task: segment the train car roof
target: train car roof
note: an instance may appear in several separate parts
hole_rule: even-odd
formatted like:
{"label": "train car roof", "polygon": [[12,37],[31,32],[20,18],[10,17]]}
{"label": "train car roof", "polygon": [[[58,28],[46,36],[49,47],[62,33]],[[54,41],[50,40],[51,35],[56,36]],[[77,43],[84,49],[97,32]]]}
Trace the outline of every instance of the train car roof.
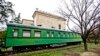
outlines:
{"label": "train car roof", "polygon": [[[64,30],[55,29],[51,28],[48,28],[37,26],[28,25],[15,23],[7,23],[7,25],[18,27],[24,27],[29,28],[27,27],[31,28],[35,28],[42,29],[52,30],[61,31],[66,31]],[[68,31],[67,30],[67,32],[68,32]]]}

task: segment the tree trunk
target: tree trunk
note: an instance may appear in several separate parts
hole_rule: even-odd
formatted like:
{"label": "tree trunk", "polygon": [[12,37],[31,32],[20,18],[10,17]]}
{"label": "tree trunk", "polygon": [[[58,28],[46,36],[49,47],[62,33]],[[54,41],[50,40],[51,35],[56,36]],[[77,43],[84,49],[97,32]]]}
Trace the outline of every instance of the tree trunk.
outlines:
{"label": "tree trunk", "polygon": [[95,42],[95,46],[97,43],[97,38],[95,38],[95,41],[94,39]]}
{"label": "tree trunk", "polygon": [[87,51],[88,51],[88,49],[86,39],[83,39],[84,46],[84,50]]}
{"label": "tree trunk", "polygon": [[94,41],[95,45],[98,44],[98,39],[99,35],[95,35],[95,37]]}

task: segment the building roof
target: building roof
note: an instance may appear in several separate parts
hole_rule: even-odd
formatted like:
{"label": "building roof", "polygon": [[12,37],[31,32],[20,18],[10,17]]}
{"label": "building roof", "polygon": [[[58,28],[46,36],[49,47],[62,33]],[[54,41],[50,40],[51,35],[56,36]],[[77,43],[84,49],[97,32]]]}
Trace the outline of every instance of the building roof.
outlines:
{"label": "building roof", "polygon": [[29,21],[33,21],[34,23],[34,20],[24,19],[21,20],[23,21],[24,20]]}
{"label": "building roof", "polygon": [[[50,30],[61,31],[65,31],[67,30],[60,30],[51,28],[47,28],[43,27],[35,26],[24,24],[12,23],[7,23],[8,26],[21,27],[27,28],[31,28],[44,29]],[[67,31],[67,32],[68,32],[69,31]]]}
{"label": "building roof", "polygon": [[66,19],[60,16],[56,15],[46,12],[38,10],[37,10],[33,13],[32,17],[34,18],[38,12],[39,13],[49,17],[53,17],[59,19],[64,19],[62,20],[66,21]]}

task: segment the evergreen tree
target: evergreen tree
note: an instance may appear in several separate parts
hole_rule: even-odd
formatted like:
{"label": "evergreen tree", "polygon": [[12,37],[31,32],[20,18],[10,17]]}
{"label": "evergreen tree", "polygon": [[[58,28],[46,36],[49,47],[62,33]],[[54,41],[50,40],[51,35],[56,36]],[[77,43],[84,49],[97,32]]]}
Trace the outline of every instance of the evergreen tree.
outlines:
{"label": "evergreen tree", "polygon": [[0,0],[0,22],[3,22],[8,20],[6,19],[8,16],[9,18],[8,13],[15,13],[13,9],[12,8],[12,3],[11,2],[7,2],[4,0]]}
{"label": "evergreen tree", "polygon": [[21,21],[20,12],[16,18],[15,16],[14,22],[17,23],[21,23]]}

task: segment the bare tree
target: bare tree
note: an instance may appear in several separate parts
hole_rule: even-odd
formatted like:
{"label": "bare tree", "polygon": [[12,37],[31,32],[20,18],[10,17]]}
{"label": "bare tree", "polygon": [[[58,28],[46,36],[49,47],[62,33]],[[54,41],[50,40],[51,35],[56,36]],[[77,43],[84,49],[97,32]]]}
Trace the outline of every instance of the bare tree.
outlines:
{"label": "bare tree", "polygon": [[83,41],[84,45],[84,50],[87,51],[88,49],[87,45],[87,41],[86,41],[89,35],[92,31],[98,27],[97,25],[96,27],[97,24],[100,20],[100,0],[70,0],[70,4],[69,4],[64,0],[63,1],[63,3],[62,4],[66,7],[61,6],[63,7],[60,7],[58,12],[67,19],[67,23],[68,29],[72,30],[70,31],[75,31],[71,29],[70,26],[69,22],[71,21],[72,22],[79,28],[81,37]]}
{"label": "bare tree", "polygon": [[97,27],[93,32],[94,38],[94,43],[97,44],[100,39],[100,27],[100,23],[96,25],[99,25],[98,29]]}
{"label": "bare tree", "polygon": [[78,27],[77,26],[73,26],[72,30],[75,32],[80,33],[80,31]]}

